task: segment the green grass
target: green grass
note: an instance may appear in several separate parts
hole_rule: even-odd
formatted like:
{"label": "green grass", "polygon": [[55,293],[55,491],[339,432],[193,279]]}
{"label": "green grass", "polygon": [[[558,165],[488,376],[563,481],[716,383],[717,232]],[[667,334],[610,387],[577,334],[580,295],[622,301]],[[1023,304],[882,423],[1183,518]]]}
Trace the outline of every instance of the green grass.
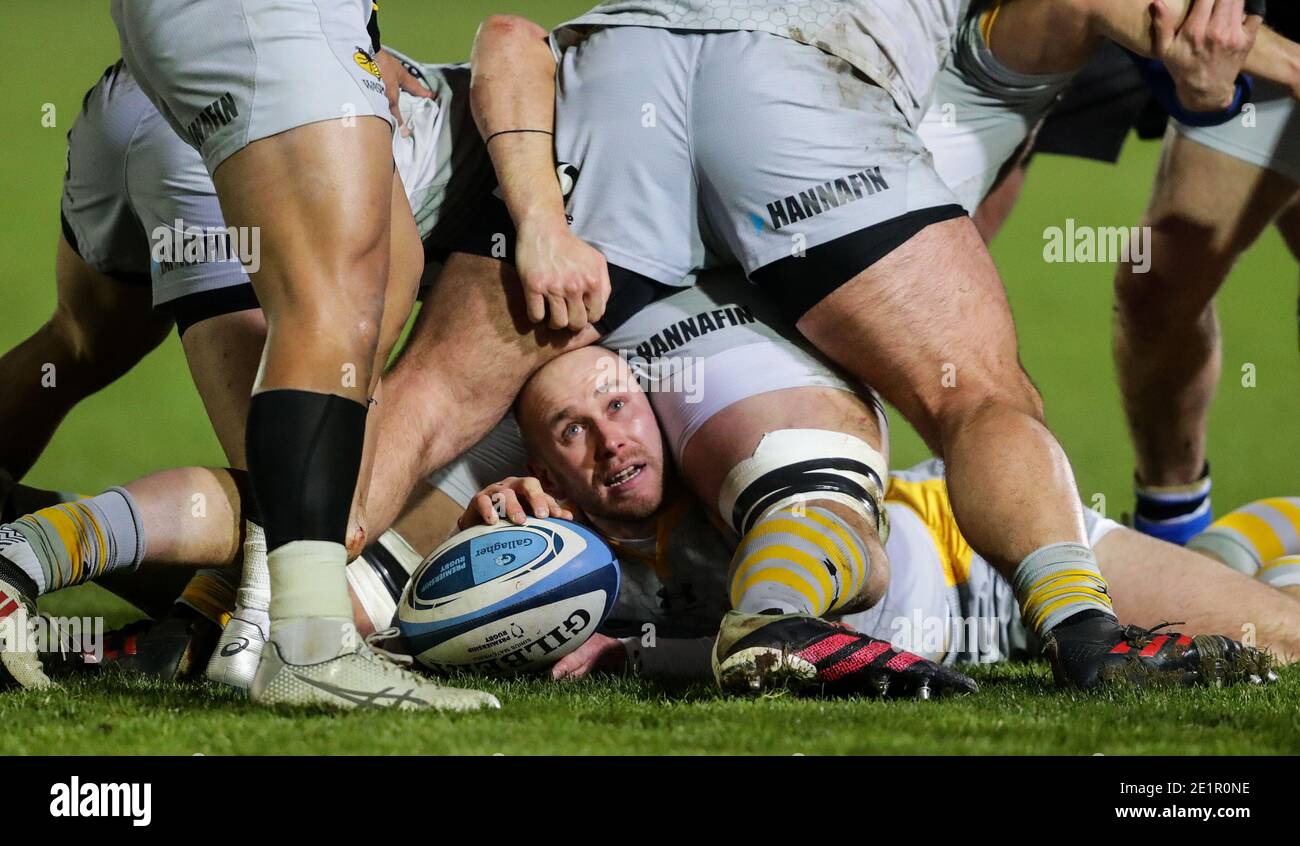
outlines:
{"label": "green grass", "polygon": [[177,686],[117,677],[88,681],[54,693],[0,695],[0,755],[44,753],[107,754],[467,754],[471,755],[608,754],[759,754],[763,755],[902,754],[1164,754],[1169,755],[1300,754],[1300,672],[1287,670],[1279,684],[1265,689],[1115,691],[1099,694],[1070,694],[1054,689],[1043,664],[979,668],[980,694],[958,700],[921,702],[848,700],[827,701],[778,696],[748,701],[724,700],[706,686],[669,691],[630,678],[572,682],[457,680],[496,692],[503,704],[501,711],[470,715],[335,713],[304,709],[274,711],[250,705],[226,690],[205,685]]}
{"label": "green grass", "polygon": [[[981,669],[982,694],[952,703],[813,702],[788,699],[729,703],[702,689],[672,696],[630,681],[558,686],[531,681],[490,686],[506,705],[500,713],[465,717],[286,714],[255,709],[221,691],[106,680],[53,694],[0,695],[1,753],[506,753],[954,753],[1300,753],[1300,674],[1292,670],[1271,690],[1207,690],[1074,696],[1050,689],[1042,666]],[[1103,265],[1049,265],[1042,263],[1042,231],[1071,217],[1085,225],[1130,225],[1139,220],[1159,154],[1156,145],[1131,143],[1119,168],[1042,156],[1036,161],[1024,200],[994,248],[1014,305],[1027,366],[1045,395],[1050,421],[1074,463],[1085,500],[1101,495],[1111,516],[1130,506],[1131,460],[1109,353],[1112,269]],[[9,348],[41,324],[54,306],[53,262],[66,135],[85,91],[116,56],[116,37],[103,0],[16,5],[5,18],[15,43],[42,45],[40,58],[7,64],[0,100],[0,185],[6,209],[0,229],[1,348]],[[1226,370],[1210,429],[1216,506],[1221,511],[1264,496],[1298,493],[1300,453],[1295,440],[1300,391],[1296,328],[1297,269],[1276,234],[1270,233],[1238,265],[1221,300]],[[29,479],[34,484],[89,492],[169,466],[223,462],[174,337],[134,372],[72,413]],[[477,22],[491,12],[518,12],[552,24],[589,7],[589,0],[386,0],[383,15],[386,40],[421,60],[463,61]],[[119,623],[135,612],[93,586],[57,596],[45,606],[65,613],[104,614]],[[900,467],[924,456],[919,440],[903,425],[895,425],[894,456]],[[1243,388],[1239,373],[1246,362],[1255,365],[1258,387]],[[54,126],[43,124],[52,103]]]}

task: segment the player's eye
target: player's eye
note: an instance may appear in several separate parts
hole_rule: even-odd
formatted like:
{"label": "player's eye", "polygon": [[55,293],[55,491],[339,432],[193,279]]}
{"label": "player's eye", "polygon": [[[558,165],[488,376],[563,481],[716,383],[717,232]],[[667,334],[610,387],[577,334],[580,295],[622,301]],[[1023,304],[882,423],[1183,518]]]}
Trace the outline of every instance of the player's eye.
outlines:
{"label": "player's eye", "polygon": [[609,405],[609,410],[612,412],[616,412],[621,410],[627,405],[626,400],[618,398],[611,401]]}
{"label": "player's eye", "polygon": [[576,423],[570,423],[563,429],[561,437],[563,441],[567,442],[572,440],[578,436],[584,431],[584,427],[580,424]]}

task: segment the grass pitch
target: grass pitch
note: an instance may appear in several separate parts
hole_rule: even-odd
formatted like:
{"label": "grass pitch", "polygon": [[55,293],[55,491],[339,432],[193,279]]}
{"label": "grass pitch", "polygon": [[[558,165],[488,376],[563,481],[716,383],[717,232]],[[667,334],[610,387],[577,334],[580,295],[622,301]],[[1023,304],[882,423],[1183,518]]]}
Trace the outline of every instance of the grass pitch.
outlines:
{"label": "grass pitch", "polygon": [[978,668],[981,693],[964,699],[926,702],[824,701],[775,696],[751,701],[723,700],[709,687],[666,690],[641,681],[624,678],[573,682],[457,680],[496,692],[504,707],[492,713],[454,716],[401,713],[337,713],[306,709],[275,711],[255,707],[226,689],[208,685],[179,686],[114,677],[55,692],[0,695],[0,755],[65,753],[80,754],[451,754],[474,755],[626,754],[635,755],[738,754],[748,755],[933,754],[1171,755],[1300,754],[1300,672],[1287,670],[1278,684],[1265,689],[1236,688],[1070,694],[1054,689],[1044,664]]}
{"label": "grass pitch", "polygon": [[[1226,754],[1300,753],[1300,670],[1284,670],[1281,683],[1268,689],[1129,691],[1080,696],[1054,690],[1043,665],[979,668],[980,695],[952,702],[823,702],[780,697],[744,702],[720,700],[707,687],[668,691],[625,678],[559,685],[536,681],[481,682],[505,703],[502,712],[457,717],[265,711],[208,686],[166,686],[114,677],[53,693],[0,695],[0,754],[258,753],[675,754],[719,753]],[[1132,142],[1118,168],[1045,156],[1036,160],[1022,205],[993,247],[1016,313],[1026,365],[1045,396],[1050,422],[1071,455],[1085,501],[1115,517],[1131,506],[1131,459],[1109,354],[1112,267],[1098,264],[1048,264],[1043,260],[1044,230],[1068,222],[1101,227],[1137,224],[1159,155],[1156,145]],[[7,349],[41,325],[54,305],[53,263],[66,136],[86,90],[117,56],[116,35],[102,0],[15,6],[6,18],[17,42],[47,45],[35,61],[10,63],[0,98],[7,119],[0,123],[0,181],[5,211],[0,214],[0,266],[6,318],[0,323],[0,348]],[[1270,231],[1237,267],[1221,300],[1226,365],[1210,429],[1217,512],[1259,498],[1300,493],[1300,461],[1295,421],[1300,402],[1296,319],[1297,269],[1278,236]],[[73,412],[28,480],[37,485],[92,492],[169,466],[224,463],[173,337],[134,372]],[[420,59],[464,61],[477,22],[492,12],[516,12],[551,25],[586,9],[590,0],[387,0],[382,8],[386,41]],[[137,614],[96,587],[71,590],[43,604],[60,614],[106,614],[115,625]],[[903,467],[925,456],[919,440],[900,423],[894,427],[894,462]]]}

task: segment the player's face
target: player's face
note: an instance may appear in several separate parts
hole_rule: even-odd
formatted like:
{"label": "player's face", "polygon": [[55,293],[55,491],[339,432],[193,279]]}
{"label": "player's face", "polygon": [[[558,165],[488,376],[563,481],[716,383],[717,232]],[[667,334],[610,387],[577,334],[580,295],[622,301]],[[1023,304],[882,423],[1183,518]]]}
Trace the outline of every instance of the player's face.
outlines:
{"label": "player's face", "polygon": [[534,457],[549,471],[561,492],[591,517],[621,521],[640,521],[651,517],[662,505],[664,484],[664,454],[662,436],[650,403],[624,361],[605,350],[591,348],[564,355],[534,377],[521,413],[521,425],[529,425]]}

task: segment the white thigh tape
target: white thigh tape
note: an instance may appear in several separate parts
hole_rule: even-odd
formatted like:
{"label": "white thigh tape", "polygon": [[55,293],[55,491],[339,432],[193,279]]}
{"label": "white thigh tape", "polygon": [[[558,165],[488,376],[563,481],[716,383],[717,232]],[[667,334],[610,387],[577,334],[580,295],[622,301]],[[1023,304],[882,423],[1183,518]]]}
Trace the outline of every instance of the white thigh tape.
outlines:
{"label": "white thigh tape", "polygon": [[347,565],[346,573],[348,582],[375,631],[381,631],[390,627],[396,612],[396,604],[383,581],[365,558],[359,557]]}
{"label": "white thigh tape", "polygon": [[882,543],[885,535],[883,500],[888,470],[884,456],[861,439],[844,433],[815,429],[788,429],[769,433],[761,440],[753,455],[739,464],[729,473],[722,486],[718,502],[721,515],[738,534],[743,535],[766,513],[795,502],[814,499],[836,501],[857,509],[866,509],[868,500],[875,511],[868,516],[880,526]]}
{"label": "white thigh tape", "polygon": [[407,574],[408,576],[412,575],[424,559],[403,537],[394,530],[390,529],[382,534],[378,540],[378,544],[388,551]]}

